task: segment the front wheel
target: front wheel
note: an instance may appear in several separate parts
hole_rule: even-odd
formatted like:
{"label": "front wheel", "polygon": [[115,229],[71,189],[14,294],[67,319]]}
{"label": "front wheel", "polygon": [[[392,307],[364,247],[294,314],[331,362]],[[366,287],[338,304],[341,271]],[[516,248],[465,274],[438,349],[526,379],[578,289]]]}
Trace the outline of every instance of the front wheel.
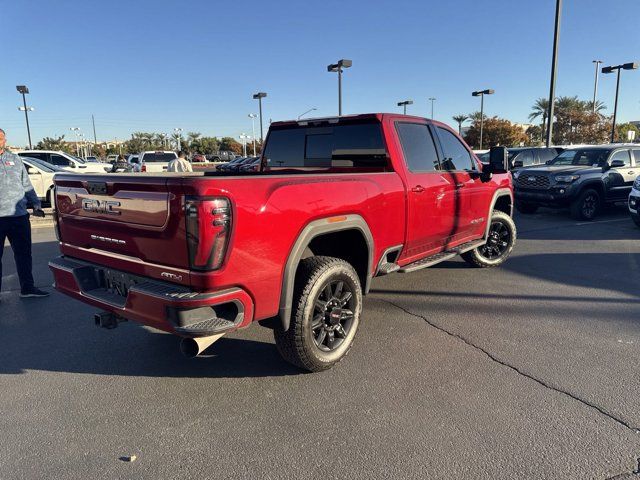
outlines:
{"label": "front wheel", "polygon": [[636,226],[640,228],[640,215],[636,215],[638,214],[634,215],[631,215],[634,222]]}
{"label": "front wheel", "polygon": [[601,199],[599,194],[596,190],[588,189],[581,193],[575,201],[570,206],[571,215],[574,219],[581,220],[593,220],[599,212],[601,208]]}
{"label": "front wheel", "polygon": [[474,266],[483,268],[500,266],[509,256],[515,244],[517,233],[515,224],[510,216],[503,212],[499,211],[494,211],[492,215],[487,240],[485,244],[462,254],[462,258],[468,263]]}
{"label": "front wheel", "polygon": [[331,257],[316,256],[302,260],[296,277],[290,326],[286,332],[276,327],[274,334],[277,349],[285,360],[303,369],[313,372],[329,369],[345,357],[352,346],[359,323],[362,306],[362,294],[358,275],[350,264],[343,260]]}

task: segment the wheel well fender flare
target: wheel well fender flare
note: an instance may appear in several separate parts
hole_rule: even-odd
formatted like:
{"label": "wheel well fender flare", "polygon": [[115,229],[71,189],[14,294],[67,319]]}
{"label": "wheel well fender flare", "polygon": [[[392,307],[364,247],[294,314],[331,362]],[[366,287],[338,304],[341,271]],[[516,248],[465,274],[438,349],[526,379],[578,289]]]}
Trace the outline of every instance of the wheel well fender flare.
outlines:
{"label": "wheel well fender flare", "polygon": [[504,212],[509,214],[510,217],[513,217],[513,208],[514,204],[512,191],[508,188],[498,188],[494,193],[488,211],[485,233],[483,238],[487,238],[491,224],[491,217],[494,210],[496,204],[500,199],[505,198],[509,198],[510,208],[510,212]]}
{"label": "wheel well fender flare", "polygon": [[358,230],[363,236],[368,246],[368,257],[366,279],[366,283],[363,287],[365,292],[368,291],[371,279],[371,268],[374,250],[374,243],[373,236],[366,221],[359,215],[355,214],[345,215],[345,219],[337,222],[332,221],[332,217],[318,219],[309,223],[302,229],[289,253],[282,277],[282,286],[279,305],[279,316],[283,331],[288,331],[292,309],[293,294],[296,271],[305,251],[309,246],[312,240],[317,237],[326,234],[349,230]]}

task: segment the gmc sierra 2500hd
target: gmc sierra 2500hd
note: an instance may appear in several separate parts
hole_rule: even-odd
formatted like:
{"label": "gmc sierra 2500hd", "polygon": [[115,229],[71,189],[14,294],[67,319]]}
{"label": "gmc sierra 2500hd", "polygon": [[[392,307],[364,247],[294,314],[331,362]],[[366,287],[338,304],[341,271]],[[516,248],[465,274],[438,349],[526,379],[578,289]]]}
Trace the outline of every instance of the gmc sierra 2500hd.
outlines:
{"label": "gmc sierra 2500hd", "polygon": [[304,369],[317,372],[330,367],[347,355],[360,322],[363,298],[374,276],[415,271],[459,255],[476,267],[494,267],[507,260],[517,237],[512,219],[513,193],[505,148],[492,149],[490,163],[483,166],[459,136],[445,124],[417,117],[393,114],[369,114],[272,123],[266,140],[260,171],[243,174],[210,173],[78,175],[62,174],[56,176],[57,231],[62,255],[50,262],[58,291],[104,310],[96,315],[96,324],[112,328],[125,318],[181,336],[183,353],[195,356],[224,334],[257,322],[274,329],[275,345],[286,360]]}

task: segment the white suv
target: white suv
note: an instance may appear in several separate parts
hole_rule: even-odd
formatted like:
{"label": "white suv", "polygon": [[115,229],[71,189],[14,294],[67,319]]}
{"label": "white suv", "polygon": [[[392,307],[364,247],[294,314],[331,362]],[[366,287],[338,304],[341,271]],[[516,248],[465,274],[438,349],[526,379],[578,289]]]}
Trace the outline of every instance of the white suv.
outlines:
{"label": "white suv", "polygon": [[111,171],[111,165],[103,163],[89,163],[84,160],[61,151],[35,150],[19,151],[18,156],[35,158],[59,167],[67,171],[75,173],[104,173]]}
{"label": "white suv", "polygon": [[172,151],[147,151],[139,153],[137,164],[131,162],[135,172],[151,172],[155,173],[167,171],[169,163],[173,160],[177,159],[178,157],[176,153]]}

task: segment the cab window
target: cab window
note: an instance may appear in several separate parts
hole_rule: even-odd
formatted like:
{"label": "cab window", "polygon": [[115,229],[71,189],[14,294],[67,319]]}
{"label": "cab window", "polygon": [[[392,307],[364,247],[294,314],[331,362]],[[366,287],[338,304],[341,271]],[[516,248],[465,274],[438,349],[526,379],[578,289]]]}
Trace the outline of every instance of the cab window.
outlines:
{"label": "cab window", "polygon": [[438,158],[433,138],[428,126],[424,124],[410,123],[397,123],[396,126],[401,144],[406,164],[409,171],[416,173],[433,171],[439,169]]}
{"label": "cab window", "polygon": [[442,164],[442,170],[466,170],[474,168],[474,166],[469,152],[453,133],[441,127],[438,127],[438,133],[443,151],[444,158]]}

